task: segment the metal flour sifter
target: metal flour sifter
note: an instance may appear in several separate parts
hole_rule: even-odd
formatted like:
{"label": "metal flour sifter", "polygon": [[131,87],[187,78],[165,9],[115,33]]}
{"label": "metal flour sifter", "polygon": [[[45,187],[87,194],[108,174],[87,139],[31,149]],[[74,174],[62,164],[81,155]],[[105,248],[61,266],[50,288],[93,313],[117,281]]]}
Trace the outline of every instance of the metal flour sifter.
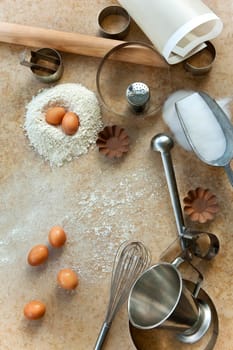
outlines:
{"label": "metal flour sifter", "polygon": [[230,164],[233,157],[233,125],[225,113],[215,100],[210,97],[206,92],[195,92],[175,103],[177,114],[186,137],[191,147],[198,158],[207,164],[214,166],[224,167],[232,187],[233,185],[233,171],[231,168]]}

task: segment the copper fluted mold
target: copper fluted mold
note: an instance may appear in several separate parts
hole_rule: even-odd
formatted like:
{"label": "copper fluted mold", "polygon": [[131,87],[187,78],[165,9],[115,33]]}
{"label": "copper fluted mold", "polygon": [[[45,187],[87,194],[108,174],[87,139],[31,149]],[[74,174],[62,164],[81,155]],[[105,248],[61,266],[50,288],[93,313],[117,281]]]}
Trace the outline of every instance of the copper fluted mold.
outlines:
{"label": "copper fluted mold", "polygon": [[199,187],[194,190],[190,190],[187,194],[187,196],[183,199],[184,205],[184,212],[188,215],[191,220],[192,221],[201,223],[205,223],[214,219],[216,214],[219,210],[219,206],[218,205],[216,196],[208,189],[204,189],[200,187]]}
{"label": "copper fluted mold", "polygon": [[97,145],[100,153],[111,159],[116,158],[120,158],[125,154],[128,152],[129,146],[129,137],[125,130],[117,125],[112,125],[114,126],[108,126],[104,127],[104,129],[98,133],[98,138],[96,142]]}

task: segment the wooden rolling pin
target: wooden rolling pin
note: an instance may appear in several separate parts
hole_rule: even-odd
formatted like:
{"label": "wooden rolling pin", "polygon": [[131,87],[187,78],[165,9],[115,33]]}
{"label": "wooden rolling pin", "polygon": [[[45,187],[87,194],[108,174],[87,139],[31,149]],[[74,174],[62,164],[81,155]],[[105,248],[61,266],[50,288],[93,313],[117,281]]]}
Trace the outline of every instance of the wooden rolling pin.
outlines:
{"label": "wooden rolling pin", "polygon": [[[9,23],[5,22],[0,22],[0,42],[22,45],[30,47],[45,48],[45,47],[57,49],[57,50],[77,54],[96,57],[103,57],[109,50],[124,42],[116,40],[76,33],[59,31],[55,30]],[[162,57],[157,53],[145,47],[140,46],[136,47],[131,46],[123,49],[114,54],[112,58],[117,60],[122,61],[158,67],[168,67],[168,65]]]}

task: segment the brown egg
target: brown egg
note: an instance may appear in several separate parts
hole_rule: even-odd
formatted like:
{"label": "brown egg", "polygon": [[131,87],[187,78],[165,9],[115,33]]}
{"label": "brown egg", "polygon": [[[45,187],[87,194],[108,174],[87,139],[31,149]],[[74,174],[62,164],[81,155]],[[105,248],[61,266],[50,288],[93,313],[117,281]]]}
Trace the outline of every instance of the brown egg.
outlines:
{"label": "brown egg", "polygon": [[61,124],[63,118],[66,112],[66,110],[62,107],[51,107],[53,108],[49,108],[46,113],[46,122],[52,125],[57,125]]}
{"label": "brown egg", "polygon": [[30,251],[28,255],[28,263],[33,266],[37,266],[43,263],[47,260],[49,253],[48,247],[44,245],[40,244],[33,247]]}
{"label": "brown egg", "polygon": [[66,234],[62,227],[58,226],[55,226],[50,229],[48,237],[49,241],[49,242],[53,247],[58,248],[64,245],[66,241]]}
{"label": "brown egg", "polygon": [[71,112],[67,112],[64,116],[62,120],[62,128],[64,132],[68,135],[72,135],[75,134],[78,129],[80,124],[79,122],[79,118],[75,113]]}
{"label": "brown egg", "polygon": [[79,283],[77,274],[71,269],[64,269],[60,270],[57,276],[57,281],[60,286],[65,289],[70,290],[75,289],[78,285]]}
{"label": "brown egg", "polygon": [[44,303],[38,300],[35,300],[31,301],[24,306],[24,315],[27,319],[32,320],[36,320],[43,317],[46,311],[46,307]]}

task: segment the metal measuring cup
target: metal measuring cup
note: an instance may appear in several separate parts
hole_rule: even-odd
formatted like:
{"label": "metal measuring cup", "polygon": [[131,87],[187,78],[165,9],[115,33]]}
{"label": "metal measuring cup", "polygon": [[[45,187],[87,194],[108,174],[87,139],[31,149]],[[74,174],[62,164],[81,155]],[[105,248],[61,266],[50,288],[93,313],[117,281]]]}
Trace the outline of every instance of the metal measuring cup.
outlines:
{"label": "metal measuring cup", "polygon": [[198,299],[198,296],[203,278],[202,274],[190,263],[194,270],[198,273],[198,276],[193,293],[184,285],[180,271],[178,269],[179,265],[185,261],[182,257],[178,257],[172,263],[162,262],[151,267],[140,276],[134,284],[130,292],[128,303],[128,311],[130,323],[135,327],[142,330],[150,330],[158,327],[162,328],[166,328],[170,330],[175,330],[177,339],[185,343],[194,343],[201,339],[207,331],[211,323],[211,309],[207,303]]}
{"label": "metal measuring cup", "polygon": [[182,251],[186,254],[187,259],[191,260],[193,255],[203,259],[209,260],[216,256],[219,250],[219,240],[215,234],[203,231],[195,230],[186,227],[184,221],[176,181],[172,160],[170,152],[174,145],[174,143],[171,137],[165,134],[160,133],[154,136],[151,141],[151,146],[152,150],[160,152],[162,159],[163,164],[168,187],[172,205],[176,222],[178,234]]}

